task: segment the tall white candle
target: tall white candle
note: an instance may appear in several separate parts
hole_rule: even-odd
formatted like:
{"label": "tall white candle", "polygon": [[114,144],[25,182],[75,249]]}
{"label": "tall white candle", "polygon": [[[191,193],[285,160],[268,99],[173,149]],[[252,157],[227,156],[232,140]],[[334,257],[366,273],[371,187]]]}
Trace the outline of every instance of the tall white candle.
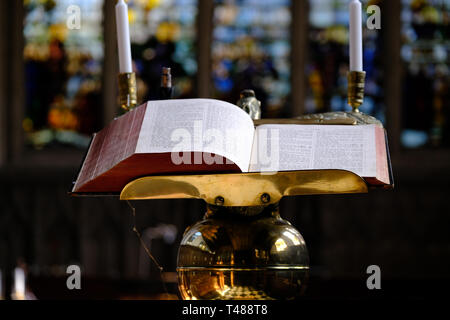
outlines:
{"label": "tall white candle", "polygon": [[118,43],[119,65],[119,69],[120,73],[132,73],[132,65],[131,48],[129,28],[128,13],[128,7],[124,0],[118,0],[115,8],[116,14],[117,35]]}
{"label": "tall white candle", "polygon": [[363,61],[362,38],[362,11],[361,4],[359,0],[351,0],[349,7],[350,15],[350,40],[349,38],[350,46],[350,71],[363,71]]}

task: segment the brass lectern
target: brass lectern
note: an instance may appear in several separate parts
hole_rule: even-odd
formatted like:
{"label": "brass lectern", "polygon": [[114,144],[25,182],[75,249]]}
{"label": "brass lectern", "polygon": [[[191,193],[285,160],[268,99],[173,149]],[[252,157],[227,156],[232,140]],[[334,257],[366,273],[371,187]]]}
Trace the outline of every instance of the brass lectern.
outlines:
{"label": "brass lectern", "polygon": [[[279,172],[268,174],[256,173],[158,176],[152,176],[136,179],[125,186],[120,195],[120,200],[180,199],[203,199],[208,206],[203,220],[190,227],[185,231],[179,250],[177,268],[180,292],[183,299],[294,299],[302,295],[309,272],[309,256],[305,242],[301,234],[288,222],[282,219],[279,212],[279,203],[284,196],[365,193],[370,189],[364,179],[352,172],[341,170],[306,170],[298,171]],[[256,126],[263,124],[285,123],[298,124],[351,125],[370,124],[383,125],[376,119],[359,112],[358,107],[362,101],[362,95],[354,90],[363,90],[365,86],[351,85],[349,89],[349,102],[353,107],[353,112],[339,112],[309,115],[293,119],[260,119],[260,105],[250,90],[246,90],[237,104],[251,115]],[[362,78],[349,76],[349,80]]]}
{"label": "brass lectern", "polygon": [[[295,299],[303,293],[309,272],[309,259],[307,247],[301,234],[288,222],[282,219],[279,212],[279,203],[284,196],[366,193],[370,188],[363,178],[351,172],[343,170],[304,170],[267,173],[248,173],[152,176],[140,177],[126,185],[120,193],[120,200],[183,199],[203,199],[208,206],[203,220],[190,227],[185,231],[179,250],[177,268],[180,292],[183,299]],[[255,125],[284,123],[299,124],[348,125],[374,124],[383,127],[379,121],[358,111],[364,95],[364,74],[350,73],[349,78],[349,103],[354,110],[350,112],[339,112],[309,115],[293,119],[260,119],[260,104],[251,90],[246,90],[237,104],[252,116]],[[135,100],[128,98],[135,95],[134,82],[126,79],[134,79],[133,75],[121,76],[122,109],[130,110],[136,105]],[[392,175],[387,189],[393,186]]]}

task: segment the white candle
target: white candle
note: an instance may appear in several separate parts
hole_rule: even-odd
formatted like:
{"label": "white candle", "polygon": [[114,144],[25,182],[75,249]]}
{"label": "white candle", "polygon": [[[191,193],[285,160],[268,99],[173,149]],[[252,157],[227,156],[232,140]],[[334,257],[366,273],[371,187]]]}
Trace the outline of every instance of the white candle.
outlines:
{"label": "white candle", "polygon": [[116,12],[117,37],[118,41],[119,67],[120,73],[132,73],[132,67],[131,48],[129,28],[128,13],[128,7],[124,0],[118,0],[115,8]]}
{"label": "white candle", "polygon": [[0,269],[0,299],[1,301],[4,297],[3,296],[3,281],[2,272]]}
{"label": "white candle", "polygon": [[23,269],[19,267],[16,267],[14,271],[14,286],[16,298],[20,300],[25,298],[25,273]]}
{"label": "white candle", "polygon": [[349,7],[350,15],[350,40],[349,38],[350,46],[350,71],[363,71],[363,61],[362,38],[362,17],[361,19],[362,11],[361,4],[359,0],[351,0]]}

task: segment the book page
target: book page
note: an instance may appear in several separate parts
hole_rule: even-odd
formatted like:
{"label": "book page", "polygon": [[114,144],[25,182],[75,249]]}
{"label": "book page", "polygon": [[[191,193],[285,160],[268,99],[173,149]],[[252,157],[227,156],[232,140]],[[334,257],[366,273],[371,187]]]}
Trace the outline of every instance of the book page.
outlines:
{"label": "book page", "polygon": [[363,177],[376,177],[376,158],[375,125],[348,126],[344,125],[261,125],[256,129],[249,171],[254,172],[288,171],[293,170],[332,169],[341,169],[351,171]]}
{"label": "book page", "polygon": [[253,121],[247,113],[235,105],[222,101],[210,99],[181,99],[177,100],[148,101],[147,107],[137,147],[135,153],[171,153],[173,164],[188,164],[189,153],[198,152],[215,154],[196,154],[190,161],[194,164],[230,163],[227,159],[232,160],[244,173],[248,170],[250,159],[251,147],[253,142],[254,130]]}

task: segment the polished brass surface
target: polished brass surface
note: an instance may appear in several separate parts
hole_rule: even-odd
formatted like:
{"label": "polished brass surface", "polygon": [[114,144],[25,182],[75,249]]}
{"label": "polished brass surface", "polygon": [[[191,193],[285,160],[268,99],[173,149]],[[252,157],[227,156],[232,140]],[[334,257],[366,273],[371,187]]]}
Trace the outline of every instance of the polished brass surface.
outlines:
{"label": "polished brass surface", "polygon": [[312,115],[307,115],[295,118],[289,119],[266,119],[254,120],[255,126],[271,124],[288,124],[309,125],[356,125],[358,120],[345,116],[333,118],[327,118],[323,116],[327,114],[314,114]]}
{"label": "polished brass surface", "polygon": [[348,73],[348,104],[353,108],[353,112],[359,112],[358,107],[363,104],[364,98],[365,82],[366,74],[363,70],[362,72],[356,71],[352,71]]}
{"label": "polished brass surface", "polygon": [[[365,114],[361,112],[344,112],[341,111],[337,112],[331,112],[315,114],[311,114],[298,117],[295,119],[291,119],[298,121],[298,124],[309,124],[332,125],[361,125],[374,124],[382,128],[383,128],[383,123],[374,117]],[[267,119],[267,121],[269,124],[272,119]],[[292,124],[296,124],[293,120]]]}
{"label": "polished brass surface", "polygon": [[135,73],[120,73],[118,77],[119,87],[119,95],[120,105],[123,110],[128,111],[136,107],[137,105],[137,90],[136,77]]}
{"label": "polished brass surface", "polygon": [[256,98],[255,93],[253,90],[243,90],[240,94],[240,98],[238,102],[237,101],[237,105],[250,115],[250,117],[254,120],[260,119],[261,117],[261,102]]}
{"label": "polished brass surface", "polygon": [[354,173],[343,170],[303,170],[301,171],[277,172],[272,174],[252,173],[193,175],[163,176],[150,176],[137,179],[127,184],[123,189],[120,195],[121,200],[173,199],[184,198],[204,199],[208,204],[217,204],[229,207],[238,206],[257,206],[278,203],[283,196],[328,194],[367,193],[369,188],[363,179]]}
{"label": "polished brass surface", "polygon": [[353,112],[335,112],[342,115],[344,114],[349,117],[355,119],[357,125],[361,125],[374,124],[382,128],[384,127],[381,121],[372,116],[363,113],[359,111],[355,112],[351,111]]}
{"label": "polished brass surface", "polygon": [[256,215],[242,215],[247,209],[234,207],[212,206],[208,205],[205,219],[186,230],[179,248],[177,270],[179,277],[179,288],[183,299],[293,299],[299,297],[304,291],[309,271],[309,260],[308,251],[304,240],[300,233],[288,222],[281,218],[278,211],[278,204],[272,204],[264,207],[260,207]]}
{"label": "polished brass surface", "polygon": [[377,119],[373,117],[360,112],[355,112],[332,112],[313,114],[309,114],[290,119],[265,119],[253,120],[256,127],[261,125],[274,124],[286,124],[309,125],[356,125],[375,124],[383,128],[383,124]]}

